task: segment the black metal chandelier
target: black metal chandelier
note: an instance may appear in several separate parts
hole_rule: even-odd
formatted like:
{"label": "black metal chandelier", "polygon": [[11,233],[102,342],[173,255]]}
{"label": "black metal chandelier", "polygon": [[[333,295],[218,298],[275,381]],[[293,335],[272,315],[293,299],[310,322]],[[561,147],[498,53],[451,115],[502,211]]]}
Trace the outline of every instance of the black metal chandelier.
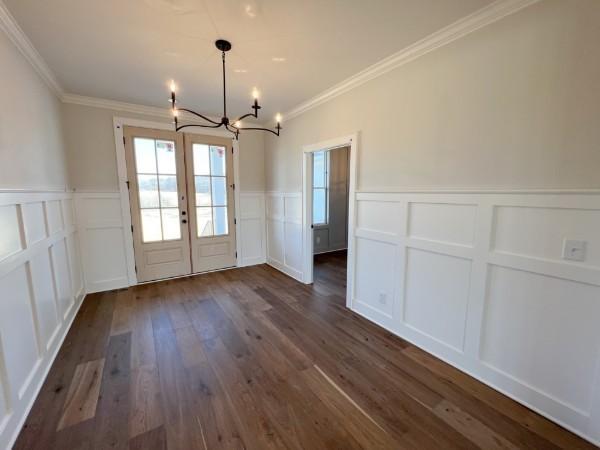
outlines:
{"label": "black metal chandelier", "polygon": [[[246,118],[251,117],[258,118],[258,112],[261,107],[258,103],[258,92],[255,88],[253,92],[254,103],[251,107],[255,112],[245,114],[232,121],[227,117],[226,78],[225,68],[226,60],[226,53],[233,47],[229,41],[219,39],[215,42],[215,46],[222,52],[223,101],[223,115],[220,122],[211,119],[201,114],[189,109],[177,107],[176,93],[176,87],[175,83],[171,82],[171,101],[175,127],[176,131],[189,127],[217,128],[224,127],[229,131],[238,139],[240,131],[249,130],[267,131],[279,137],[281,128],[281,116],[277,113],[276,120],[277,125],[274,129],[259,127],[247,127],[243,126],[241,121]],[[209,123],[205,124],[192,123],[180,125],[178,120],[180,111],[191,114]]]}

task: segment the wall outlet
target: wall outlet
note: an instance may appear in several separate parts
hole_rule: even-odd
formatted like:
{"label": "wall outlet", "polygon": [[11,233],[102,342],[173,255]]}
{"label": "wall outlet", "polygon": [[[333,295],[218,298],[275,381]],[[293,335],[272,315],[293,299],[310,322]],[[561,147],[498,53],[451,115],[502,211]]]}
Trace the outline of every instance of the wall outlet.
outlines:
{"label": "wall outlet", "polygon": [[566,260],[578,261],[582,262],[585,261],[586,253],[586,248],[587,242],[580,240],[573,240],[565,239],[564,241],[562,258]]}
{"label": "wall outlet", "polygon": [[387,294],[384,292],[380,292],[379,297],[379,303],[383,305],[386,305],[387,303]]}

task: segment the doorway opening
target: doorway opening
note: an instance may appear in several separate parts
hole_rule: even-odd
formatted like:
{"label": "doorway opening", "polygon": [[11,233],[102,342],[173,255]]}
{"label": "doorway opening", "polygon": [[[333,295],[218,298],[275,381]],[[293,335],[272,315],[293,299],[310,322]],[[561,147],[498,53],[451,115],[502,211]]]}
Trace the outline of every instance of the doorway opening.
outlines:
{"label": "doorway opening", "polygon": [[233,151],[231,139],[220,137],[125,126],[123,130],[127,177],[136,277],[139,283],[221,269],[236,265],[236,240],[234,212]]}
{"label": "doorway opening", "polygon": [[338,285],[344,279],[343,285],[345,286],[347,260],[348,232],[349,180],[349,162],[350,146],[339,147],[339,148],[316,151],[312,153],[312,215],[313,237],[313,283],[318,284],[333,281],[330,277],[335,277]]}
{"label": "doorway opening", "polygon": [[[303,281],[308,284],[314,283],[316,288],[321,288],[327,294],[328,280],[330,285],[342,286],[345,291],[346,305],[351,306],[353,286],[353,259],[354,196],[355,188],[357,139],[355,134],[311,145],[304,147],[303,182]],[[332,295],[345,295],[339,288]]]}

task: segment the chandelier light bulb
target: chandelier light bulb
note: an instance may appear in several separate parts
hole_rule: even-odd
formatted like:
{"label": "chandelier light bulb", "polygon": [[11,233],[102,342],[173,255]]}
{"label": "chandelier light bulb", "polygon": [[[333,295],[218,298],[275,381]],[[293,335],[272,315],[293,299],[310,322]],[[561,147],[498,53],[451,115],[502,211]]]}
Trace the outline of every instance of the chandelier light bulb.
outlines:
{"label": "chandelier light bulb", "polygon": [[281,114],[278,113],[275,117],[275,119],[278,124],[281,123],[282,118]]}
{"label": "chandelier light bulb", "polygon": [[170,85],[170,89],[172,93],[175,93],[176,91],[177,86],[176,85],[174,81],[175,80],[171,80]]}
{"label": "chandelier light bulb", "polygon": [[234,126],[237,128],[241,128],[242,126],[242,122],[238,120],[238,121],[235,122]]}
{"label": "chandelier light bulb", "polygon": [[178,117],[179,114],[177,109],[173,108],[173,115],[174,117]]}
{"label": "chandelier light bulb", "polygon": [[259,96],[259,92],[257,88],[255,88],[257,87],[253,88],[252,95],[255,100],[258,100]]}

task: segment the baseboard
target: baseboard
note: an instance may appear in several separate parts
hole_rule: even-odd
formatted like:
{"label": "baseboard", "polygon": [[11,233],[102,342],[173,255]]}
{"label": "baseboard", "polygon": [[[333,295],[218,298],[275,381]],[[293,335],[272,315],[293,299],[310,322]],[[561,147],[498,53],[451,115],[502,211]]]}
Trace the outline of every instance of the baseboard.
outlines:
{"label": "baseboard", "polygon": [[304,284],[303,278],[303,274],[299,271],[270,258],[268,258],[266,262],[267,264],[283,273],[300,282]]}
{"label": "baseboard", "polygon": [[243,258],[239,266],[237,267],[246,267],[256,265],[264,264],[267,262],[265,257],[263,256],[259,256],[257,257],[253,257]]}
{"label": "baseboard", "polygon": [[117,278],[87,283],[87,289],[88,293],[92,293],[108,291],[124,288],[126,288],[130,285],[127,276]]}

